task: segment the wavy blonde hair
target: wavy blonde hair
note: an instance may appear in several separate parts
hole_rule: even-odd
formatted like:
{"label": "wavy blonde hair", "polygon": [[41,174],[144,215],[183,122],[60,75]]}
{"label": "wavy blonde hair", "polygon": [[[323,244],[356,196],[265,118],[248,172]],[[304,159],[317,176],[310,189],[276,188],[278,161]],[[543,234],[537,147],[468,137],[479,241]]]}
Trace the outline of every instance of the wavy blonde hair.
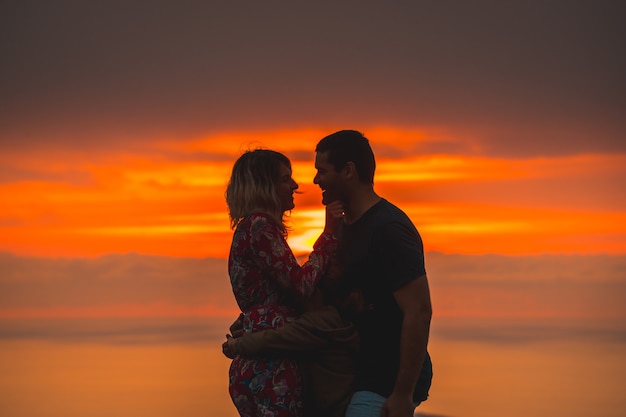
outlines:
{"label": "wavy blonde hair", "polygon": [[283,232],[287,232],[282,215],[284,215],[276,187],[280,177],[280,167],[282,163],[291,169],[290,160],[284,155],[275,151],[264,149],[257,149],[247,151],[241,155],[235,163],[225,193],[226,201],[228,206],[231,228],[234,229],[248,215],[260,212],[270,215]]}

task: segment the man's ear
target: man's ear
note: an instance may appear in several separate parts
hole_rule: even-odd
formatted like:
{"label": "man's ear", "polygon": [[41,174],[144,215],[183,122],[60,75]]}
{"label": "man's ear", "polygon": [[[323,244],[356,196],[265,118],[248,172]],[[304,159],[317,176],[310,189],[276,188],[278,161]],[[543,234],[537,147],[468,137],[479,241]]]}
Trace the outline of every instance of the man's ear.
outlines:
{"label": "man's ear", "polygon": [[353,162],[349,161],[350,162],[347,162],[343,169],[344,174],[348,179],[357,178],[358,176],[355,165]]}

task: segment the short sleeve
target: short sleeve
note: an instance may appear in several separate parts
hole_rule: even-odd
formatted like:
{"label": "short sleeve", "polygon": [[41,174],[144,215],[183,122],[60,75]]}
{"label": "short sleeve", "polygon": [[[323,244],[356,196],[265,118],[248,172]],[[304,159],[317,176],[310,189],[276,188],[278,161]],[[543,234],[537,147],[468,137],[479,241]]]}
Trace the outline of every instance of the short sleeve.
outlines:
{"label": "short sleeve", "polygon": [[422,239],[415,227],[409,222],[403,222],[395,221],[387,224],[382,228],[379,241],[381,255],[385,261],[385,273],[391,290],[395,291],[414,279],[418,278],[426,274]]}

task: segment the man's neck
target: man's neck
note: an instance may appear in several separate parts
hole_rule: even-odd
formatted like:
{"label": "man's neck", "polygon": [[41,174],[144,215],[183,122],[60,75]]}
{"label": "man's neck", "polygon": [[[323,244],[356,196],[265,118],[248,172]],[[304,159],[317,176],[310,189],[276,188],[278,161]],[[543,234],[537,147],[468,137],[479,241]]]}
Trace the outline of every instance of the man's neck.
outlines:
{"label": "man's neck", "polygon": [[359,218],[381,199],[371,187],[366,189],[361,189],[357,190],[351,195],[350,200],[345,206],[345,223],[350,224],[356,222]]}

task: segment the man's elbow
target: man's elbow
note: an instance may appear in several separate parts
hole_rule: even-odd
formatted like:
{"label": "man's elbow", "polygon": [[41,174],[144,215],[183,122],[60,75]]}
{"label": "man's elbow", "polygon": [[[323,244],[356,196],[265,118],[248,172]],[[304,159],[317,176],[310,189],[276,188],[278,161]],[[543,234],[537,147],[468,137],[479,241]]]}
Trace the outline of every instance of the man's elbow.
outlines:
{"label": "man's elbow", "polygon": [[432,306],[428,303],[416,303],[403,311],[404,319],[412,323],[417,324],[421,326],[429,327],[432,317]]}

